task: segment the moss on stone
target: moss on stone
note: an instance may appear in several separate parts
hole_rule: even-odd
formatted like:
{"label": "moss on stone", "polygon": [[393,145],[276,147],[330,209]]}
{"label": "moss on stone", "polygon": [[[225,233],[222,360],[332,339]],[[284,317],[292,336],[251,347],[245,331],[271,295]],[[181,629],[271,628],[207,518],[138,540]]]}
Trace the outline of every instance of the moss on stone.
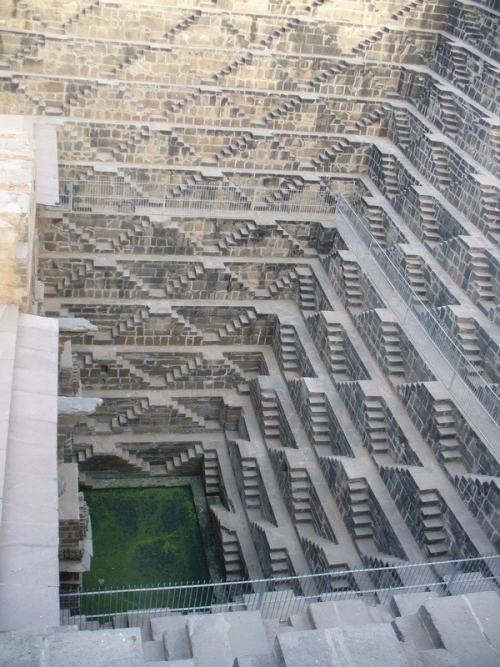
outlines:
{"label": "moss on stone", "polygon": [[208,580],[209,576],[201,534],[191,490],[188,486],[153,488],[125,488],[85,491],[85,497],[89,506],[92,522],[94,553],[90,572],[84,575],[84,590],[96,590],[100,588],[118,588],[130,586],[142,586]]}

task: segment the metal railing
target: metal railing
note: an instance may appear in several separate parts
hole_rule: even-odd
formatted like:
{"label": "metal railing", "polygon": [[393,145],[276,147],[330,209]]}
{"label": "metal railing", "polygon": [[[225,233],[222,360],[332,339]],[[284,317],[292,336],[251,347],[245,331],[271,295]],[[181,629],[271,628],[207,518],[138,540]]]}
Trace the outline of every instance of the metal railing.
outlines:
{"label": "metal railing", "polygon": [[254,186],[242,187],[228,181],[214,181],[206,183],[156,184],[151,182],[137,183],[125,178],[96,179],[92,177],[80,180],[60,180],[60,199],[58,207],[66,211],[86,211],[98,213],[125,213],[158,212],[183,209],[233,211],[274,211],[319,214],[330,213],[335,209],[336,197],[325,185],[297,185],[284,178],[279,186],[275,187]]}
{"label": "metal railing", "polygon": [[432,591],[441,596],[493,590],[500,592],[500,556],[495,554],[472,558],[385,566],[353,570],[338,570],[317,574],[232,582],[198,583],[73,593],[61,593],[61,625],[77,625],[82,628],[97,629],[111,625],[123,627],[126,615],[129,625],[141,625],[151,618],[168,614],[207,613],[230,611],[259,610],[263,618],[275,618],[283,621],[293,614],[303,612],[311,602],[353,599],[362,599],[368,606],[386,603],[395,594]]}
{"label": "metal railing", "polygon": [[[479,432],[491,442],[497,442],[500,431],[500,398],[494,389],[468,360],[430,309],[422,302],[384,248],[373,237],[365,222],[348,203],[343,196],[339,194],[337,210],[369,251],[393,287],[406,304],[403,310],[396,308],[392,303],[391,308],[405,328],[405,332],[416,345],[417,349],[421,351],[423,331],[430,337],[440,354],[444,356],[451,368],[448,373],[443,367],[436,373],[447,387],[457,403],[472,420]],[[490,428],[487,421],[479,419],[483,409],[494,423]],[[429,361],[430,351],[425,349],[423,356]]]}

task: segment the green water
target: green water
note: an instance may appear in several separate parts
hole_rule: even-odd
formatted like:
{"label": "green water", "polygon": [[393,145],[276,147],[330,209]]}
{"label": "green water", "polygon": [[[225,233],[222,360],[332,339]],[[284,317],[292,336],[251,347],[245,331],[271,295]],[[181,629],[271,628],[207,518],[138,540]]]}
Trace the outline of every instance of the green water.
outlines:
{"label": "green water", "polygon": [[94,554],[91,565],[91,571],[84,574],[83,585],[85,591],[104,588],[141,587],[179,582],[206,581],[210,578],[201,534],[190,486],[172,487],[107,489],[86,491],[85,498],[89,507],[92,524]]}

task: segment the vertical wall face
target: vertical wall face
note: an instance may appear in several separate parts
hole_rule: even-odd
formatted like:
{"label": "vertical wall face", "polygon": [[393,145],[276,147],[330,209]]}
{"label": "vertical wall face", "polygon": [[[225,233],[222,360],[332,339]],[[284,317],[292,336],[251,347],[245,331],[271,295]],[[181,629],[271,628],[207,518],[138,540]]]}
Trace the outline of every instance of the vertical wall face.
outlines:
{"label": "vertical wall face", "polygon": [[24,312],[32,312],[34,305],[35,233],[35,172],[33,130],[33,122],[28,116],[0,116],[0,303],[10,303],[19,305]]}
{"label": "vertical wall face", "polygon": [[[40,312],[60,320],[60,394],[103,400],[94,414],[60,421],[59,462],[78,467],[81,488],[96,486],[107,475],[161,481],[170,476],[201,474],[227,578],[287,575],[305,571],[491,552],[497,545],[491,480],[500,469],[495,407],[498,402],[500,191],[500,121],[498,101],[498,53],[490,35],[500,18],[493,6],[448,1],[318,2],[173,2],[155,5],[128,2],[68,3],[31,0],[12,10],[2,29],[0,110],[40,116],[58,132],[60,204],[38,207],[38,280],[45,286]],[[81,549],[82,514],[75,495],[63,528],[62,560]],[[441,337],[464,385],[475,389],[476,411],[449,379],[449,367],[419,324]],[[408,302],[417,303],[416,318],[408,317]],[[486,503],[476,489],[488,488]],[[347,584],[331,580],[332,591]]]}

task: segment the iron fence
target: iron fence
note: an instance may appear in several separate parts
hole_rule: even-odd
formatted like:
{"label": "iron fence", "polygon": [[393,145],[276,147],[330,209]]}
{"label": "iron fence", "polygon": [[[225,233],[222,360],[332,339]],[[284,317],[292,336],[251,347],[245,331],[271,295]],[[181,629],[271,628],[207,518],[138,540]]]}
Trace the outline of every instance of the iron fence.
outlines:
{"label": "iron fence", "polygon": [[[408,335],[417,344],[417,349],[421,349],[424,332],[430,337],[439,352],[448,362],[451,368],[448,372],[445,368],[440,368],[440,378],[450,391],[460,406],[477,427],[479,432],[490,442],[498,442],[500,423],[500,397],[497,393],[495,385],[488,382],[469,361],[436,317],[417,295],[387,252],[374,238],[363,220],[343,197],[338,195],[337,210],[369,251],[393,287],[405,303],[405,309],[399,309],[393,303],[391,306]],[[480,418],[484,409],[494,424]],[[424,355],[428,359],[432,356],[430,350],[425,350]]]}
{"label": "iron fence", "polygon": [[88,177],[81,180],[60,180],[60,199],[58,207],[66,211],[85,211],[97,213],[147,213],[181,209],[230,211],[270,211],[320,214],[332,212],[335,207],[336,197],[325,184],[306,185],[284,178],[278,187],[267,187],[258,185],[241,187],[234,183],[226,181],[201,182],[173,184],[156,184],[152,182],[134,182],[126,178],[97,179]]}
{"label": "iron fence", "polygon": [[340,569],[323,573],[243,581],[182,584],[85,592],[61,593],[61,623],[91,629],[128,625],[141,625],[156,616],[193,613],[212,613],[228,611],[259,610],[263,618],[275,618],[283,621],[293,614],[303,612],[311,602],[352,599],[362,599],[368,606],[386,603],[396,594],[433,591],[440,596],[445,596],[492,590],[500,592],[500,555],[494,554],[469,558],[419,563],[385,564],[381,566],[362,569]]}

